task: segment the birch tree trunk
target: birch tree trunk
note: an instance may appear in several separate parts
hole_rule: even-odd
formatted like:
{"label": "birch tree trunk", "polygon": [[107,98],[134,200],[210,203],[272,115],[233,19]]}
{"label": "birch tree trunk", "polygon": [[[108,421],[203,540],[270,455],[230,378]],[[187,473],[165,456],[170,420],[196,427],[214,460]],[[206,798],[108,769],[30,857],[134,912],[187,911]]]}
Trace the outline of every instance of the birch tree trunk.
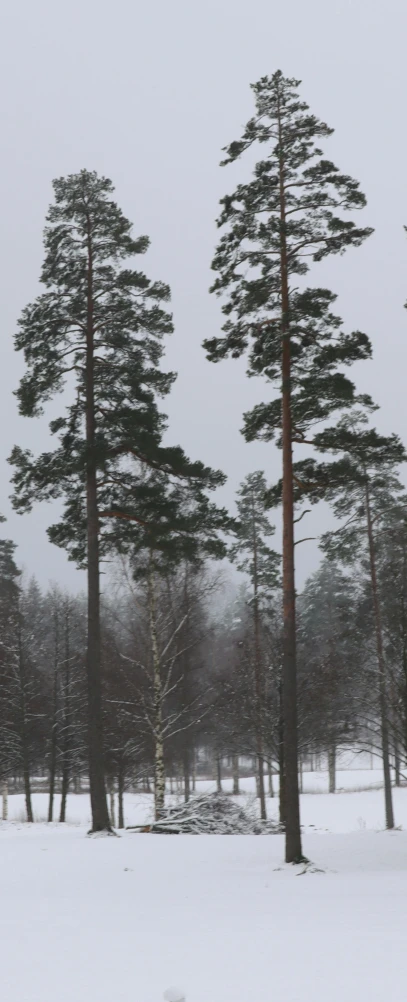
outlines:
{"label": "birch tree trunk", "polygon": [[328,747],[328,762],[329,784],[329,793],[334,794],[336,791],[336,749],[333,743]]}
{"label": "birch tree trunk", "polygon": [[120,767],[118,775],[118,825],[119,829],[125,827],[124,814],[124,772],[122,767]]}
{"label": "birch tree trunk", "polygon": [[115,798],[113,786],[111,784],[109,791],[109,805],[110,823],[113,829],[116,827],[115,808]]}

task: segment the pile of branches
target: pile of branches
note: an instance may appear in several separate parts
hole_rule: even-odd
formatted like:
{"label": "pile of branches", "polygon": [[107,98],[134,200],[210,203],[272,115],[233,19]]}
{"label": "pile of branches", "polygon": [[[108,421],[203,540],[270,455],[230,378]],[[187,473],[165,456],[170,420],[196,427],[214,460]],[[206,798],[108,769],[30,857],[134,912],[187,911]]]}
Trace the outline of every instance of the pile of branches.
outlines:
{"label": "pile of branches", "polygon": [[281,825],[271,820],[263,821],[258,818],[256,800],[251,801],[244,807],[237,805],[227,796],[217,793],[194,796],[189,802],[178,805],[167,810],[160,819],[149,825],[139,826],[129,826],[130,831],[163,834],[248,834],[252,835],[273,834],[281,832]]}

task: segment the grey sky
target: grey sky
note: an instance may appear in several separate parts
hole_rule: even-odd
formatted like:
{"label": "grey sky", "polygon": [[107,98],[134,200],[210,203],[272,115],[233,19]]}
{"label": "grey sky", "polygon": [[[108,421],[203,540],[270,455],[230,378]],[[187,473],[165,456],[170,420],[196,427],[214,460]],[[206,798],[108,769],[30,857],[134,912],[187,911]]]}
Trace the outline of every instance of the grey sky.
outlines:
{"label": "grey sky", "polygon": [[[272,481],[280,475],[280,456],[274,446],[246,445],[239,433],[242,412],[266,392],[260,381],[246,380],[241,362],[208,363],[200,346],[203,338],[218,332],[221,322],[220,304],[207,293],[211,278],[209,268],[216,237],[215,220],[219,198],[248,172],[244,161],[232,168],[218,168],[221,147],[237,136],[253,109],[249,83],[278,68],[303,80],[302,93],[313,111],[337,130],[326,149],[341,169],[357,177],[369,200],[363,221],[377,230],[364,247],[315,267],[309,282],[330,287],[339,294],[338,309],[348,327],[366,330],[374,344],[374,362],[361,365],[355,377],[361,389],[370,391],[382,408],[376,420],[382,430],[396,431],[406,440],[407,313],[402,308],[407,295],[407,242],[401,225],[407,221],[407,184],[406,180],[407,4],[402,0],[294,0],[276,4],[269,0],[151,0],[143,5],[132,0],[75,0],[62,4],[55,0],[17,0],[3,9],[0,70],[2,115],[1,341],[0,391],[1,469],[0,509],[9,517],[3,530],[18,543],[18,560],[44,584],[54,578],[74,589],[82,586],[82,576],[46,538],[45,527],[53,521],[53,507],[44,504],[23,519],[10,512],[7,456],[14,441],[37,449],[47,447],[47,421],[20,419],[12,393],[22,371],[20,359],[13,354],[12,336],[20,310],[37,293],[42,254],[42,230],[53,178],[87,168],[106,174],[115,182],[118,203],[134,224],[134,233],[148,233],[153,244],[143,263],[149,275],[171,283],[176,331],[167,349],[168,366],[180,373],[167,408],[171,421],[171,439],[182,444],[190,455],[224,469],[229,478],[222,500],[232,505],[235,488],[247,472],[261,467]],[[316,545],[306,543],[297,550],[299,583],[318,563]],[[304,535],[314,535],[327,512],[311,515]]]}

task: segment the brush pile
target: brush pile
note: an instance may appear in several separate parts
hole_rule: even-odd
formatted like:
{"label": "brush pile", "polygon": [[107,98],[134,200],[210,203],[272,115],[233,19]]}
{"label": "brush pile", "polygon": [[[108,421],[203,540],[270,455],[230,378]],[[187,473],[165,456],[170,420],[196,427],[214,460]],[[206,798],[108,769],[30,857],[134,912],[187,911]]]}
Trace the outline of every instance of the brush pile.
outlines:
{"label": "brush pile", "polygon": [[136,832],[164,834],[226,834],[248,834],[252,835],[275,834],[282,831],[281,825],[272,820],[264,821],[259,819],[256,799],[249,801],[245,806],[237,805],[230,797],[217,793],[195,796],[187,803],[180,804],[166,810],[161,819],[149,825],[139,826],[130,826],[129,830]]}

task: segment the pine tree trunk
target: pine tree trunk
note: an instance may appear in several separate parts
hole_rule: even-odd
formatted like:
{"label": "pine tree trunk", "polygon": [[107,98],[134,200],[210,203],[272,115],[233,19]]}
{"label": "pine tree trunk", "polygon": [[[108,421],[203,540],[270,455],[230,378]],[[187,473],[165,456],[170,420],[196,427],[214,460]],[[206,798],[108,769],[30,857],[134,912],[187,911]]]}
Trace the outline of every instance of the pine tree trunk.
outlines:
{"label": "pine tree trunk", "polygon": [[71,763],[70,755],[71,735],[71,672],[69,618],[69,611],[65,616],[65,649],[64,653],[65,659],[64,687],[63,700],[63,726],[62,749],[62,772],[61,795],[60,813],[59,818],[60,823],[64,823],[66,819],[66,808],[70,777]]}
{"label": "pine tree trunk", "polygon": [[123,829],[125,827],[124,812],[124,774],[122,766],[119,770],[118,777],[118,825],[119,829]]}
{"label": "pine tree trunk", "polygon": [[336,791],[336,748],[333,742],[328,749],[328,762],[329,784],[329,793],[334,794]]}
{"label": "pine tree trunk", "polygon": [[25,798],[27,822],[33,823],[34,819],[33,814],[31,793],[30,770],[27,746],[24,740],[23,751],[23,770],[24,784]]}
{"label": "pine tree trunk", "polygon": [[19,622],[18,637],[18,662],[19,684],[19,704],[21,736],[21,747],[25,798],[27,822],[33,823],[33,815],[31,793],[29,747],[27,729],[26,683],[25,662],[21,631],[21,622]]}
{"label": "pine tree trunk", "polygon": [[280,264],[282,319],[282,443],[283,465],[282,489],[283,529],[283,688],[285,803],[286,862],[299,862],[302,858],[299,801],[298,770],[298,751],[296,647],[295,595],[294,541],[294,508],[291,399],[291,351],[289,325],[289,303],[284,176],[284,156],[281,118],[279,113],[279,148],[280,152],[279,171],[280,217]]}
{"label": "pine tree trunk", "polygon": [[260,637],[260,624],[258,594],[258,548],[255,517],[253,512],[253,566],[254,600],[253,606],[255,647],[255,684],[256,706],[256,737],[257,759],[257,769],[261,819],[266,820],[267,816],[264,781],[263,729],[263,696],[262,659]]}
{"label": "pine tree trunk", "polygon": [[404,682],[403,693],[404,717],[404,747],[407,752],[407,596],[406,592],[407,574],[407,559],[405,539],[405,535],[403,532],[403,564],[402,607],[402,637],[403,651],[402,658]]}
{"label": "pine tree trunk", "polygon": [[93,283],[92,235],[88,216],[87,320],[86,343],[86,434],[87,456],[86,483],[88,607],[87,676],[88,690],[88,737],[90,794],[92,815],[92,833],[111,829],[107,804],[104,769],[101,669],[99,544],[99,523],[97,497],[97,476],[95,456],[95,433],[94,352]]}
{"label": "pine tree trunk", "polygon": [[49,797],[48,818],[48,822],[53,822],[53,809],[55,790],[56,764],[56,752],[57,748],[56,737],[56,724],[54,724],[53,729],[51,745],[51,756],[49,780]]}
{"label": "pine tree trunk", "polygon": [[394,743],[394,752],[395,774],[395,783],[396,787],[400,787],[401,783],[400,757],[398,744],[397,739]]}
{"label": "pine tree trunk", "polygon": [[5,779],[2,784],[2,820],[7,822],[8,818],[8,783]]}
{"label": "pine tree trunk", "polygon": [[153,556],[151,552],[148,582],[148,593],[151,647],[153,663],[154,689],[154,735],[155,747],[154,770],[154,787],[155,819],[159,820],[163,813],[165,805],[165,779],[164,756],[164,740],[162,715],[163,707],[163,696],[160,661],[158,649],[156,618],[155,587],[153,561]]}
{"label": "pine tree trunk", "polygon": [[233,794],[238,796],[240,792],[239,781],[239,755],[234,754],[232,759],[233,779]]}
{"label": "pine tree trunk", "polygon": [[387,699],[384,655],[380,606],[378,592],[373,529],[370,506],[370,497],[368,483],[366,483],[366,510],[372,593],[375,625],[377,653],[379,672],[379,699],[381,723],[381,731],[385,800],[386,829],[394,829],[394,818],[392,797],[390,763],[388,724]]}
{"label": "pine tree trunk", "polygon": [[282,697],[282,679],[279,686],[280,695],[279,716],[279,744],[278,748],[279,758],[279,817],[281,825],[285,825],[285,773],[284,750],[284,723]]}
{"label": "pine tree trunk", "polygon": [[60,812],[59,819],[60,823],[64,823],[66,819],[66,809],[67,797],[69,785],[69,763],[68,758],[65,753],[63,759],[62,773],[61,796]]}

